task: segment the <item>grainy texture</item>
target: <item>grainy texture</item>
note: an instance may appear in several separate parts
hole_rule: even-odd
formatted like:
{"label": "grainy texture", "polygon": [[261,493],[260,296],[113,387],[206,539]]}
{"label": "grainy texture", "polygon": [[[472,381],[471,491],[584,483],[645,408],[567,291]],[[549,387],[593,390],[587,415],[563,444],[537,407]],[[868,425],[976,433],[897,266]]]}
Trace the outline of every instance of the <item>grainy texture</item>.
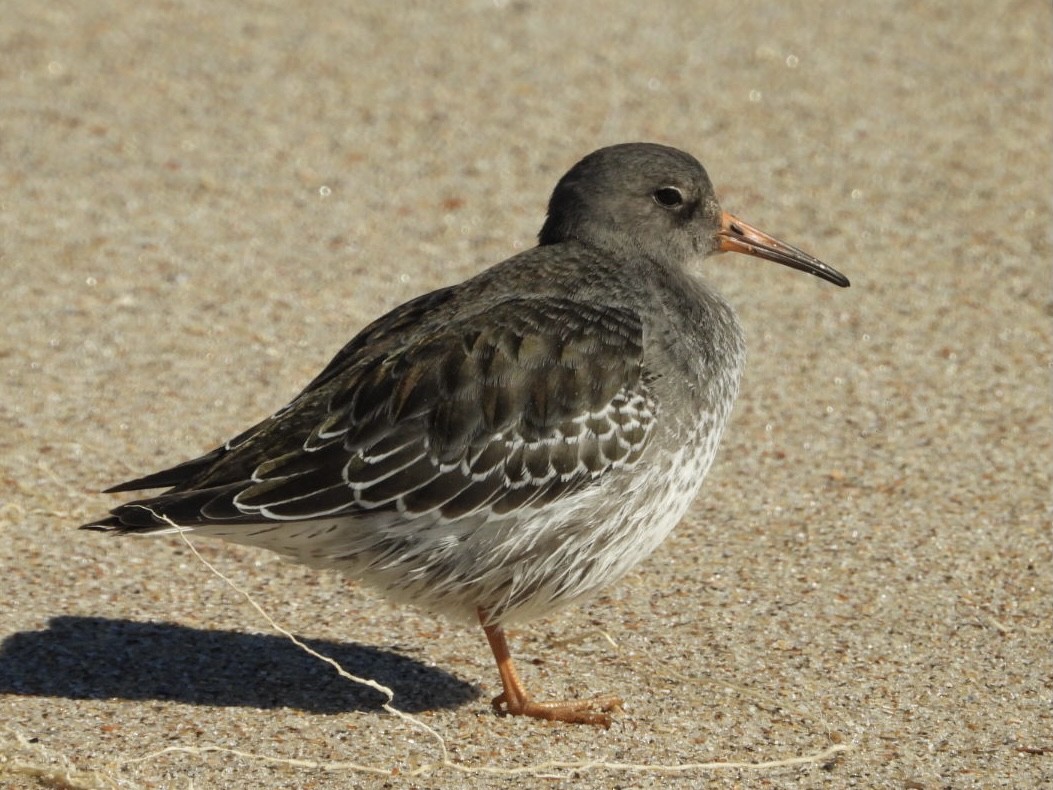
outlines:
{"label": "grainy texture", "polygon": [[[286,626],[353,672],[392,686],[396,704],[443,733],[454,760],[474,768],[597,759],[650,765],[782,759],[847,744],[834,760],[778,768],[688,772],[717,786],[1037,787],[1053,775],[1050,498],[1051,23],[1048,3],[975,2],[944,9],[908,3],[577,4],[463,3],[392,10],[390,4],[2,3],[0,7],[0,280],[6,302],[0,337],[0,785],[37,787],[24,766],[72,766],[80,779],[179,787],[508,786],[506,778],[438,769],[410,780],[275,764],[219,753],[173,753],[137,764],[123,762],[169,746],[215,745],[278,757],[365,763],[403,773],[439,758],[432,738],[378,709],[382,695],[355,687],[295,649],[174,539],[112,540],[72,529],[116,501],[93,491],[206,450],[282,405],[365,323],[410,296],[461,279],[533,242],[552,182],[583,154],[604,144],[647,138],[690,150],[706,164],[725,208],[832,263],[853,279],[849,292],[736,255],[709,262],[707,274],[739,311],[751,348],[745,381],[723,448],[694,509],[654,557],[592,604],[530,625],[513,640],[531,688],[554,699],[616,690],[630,705],[609,732],[494,717],[487,702],[499,685],[482,634],[380,601],[336,576],[285,564],[263,552],[202,542],[199,548]],[[549,786],[665,786],[669,776],[610,768],[546,769]]]}

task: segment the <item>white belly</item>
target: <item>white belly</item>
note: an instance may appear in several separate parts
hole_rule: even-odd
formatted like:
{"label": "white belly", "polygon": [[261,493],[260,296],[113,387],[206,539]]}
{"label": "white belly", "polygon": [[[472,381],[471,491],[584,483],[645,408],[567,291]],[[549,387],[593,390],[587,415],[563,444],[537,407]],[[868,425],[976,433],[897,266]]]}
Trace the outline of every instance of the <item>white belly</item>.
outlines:
{"label": "white belly", "polygon": [[481,513],[449,521],[431,514],[413,518],[394,512],[367,512],[357,516],[309,522],[273,522],[257,525],[208,526],[195,529],[200,534],[272,550],[293,561],[319,568],[333,568],[370,584],[397,601],[410,603],[460,620],[473,621],[479,608],[489,611],[493,619],[504,623],[528,621],[589,595],[621,577],[655,550],[681,519],[695,498],[716,452],[726,415],[708,416],[684,435],[684,446],[671,452],[654,448],[633,467],[600,479],[598,484],[537,510],[524,509],[503,518]]}

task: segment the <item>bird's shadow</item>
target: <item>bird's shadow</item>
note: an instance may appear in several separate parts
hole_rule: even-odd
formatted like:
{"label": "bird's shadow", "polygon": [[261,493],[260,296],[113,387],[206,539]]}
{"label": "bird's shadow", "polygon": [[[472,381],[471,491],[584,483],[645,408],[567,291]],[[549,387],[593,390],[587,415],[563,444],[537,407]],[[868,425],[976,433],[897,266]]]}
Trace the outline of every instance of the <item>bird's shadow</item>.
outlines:
{"label": "bird's shadow", "polygon": [[[267,708],[288,707],[318,714],[379,710],[387,696],[340,677],[331,666],[309,655],[284,637],[197,629],[170,624],[89,617],[64,616],[51,619],[46,630],[15,633],[0,643],[0,693],[80,699],[168,700],[198,705]],[[395,692],[394,706],[407,712],[456,707],[479,697],[479,688],[449,674],[397,653],[359,644],[303,639],[312,649],[337,661],[348,673],[379,682]]]}

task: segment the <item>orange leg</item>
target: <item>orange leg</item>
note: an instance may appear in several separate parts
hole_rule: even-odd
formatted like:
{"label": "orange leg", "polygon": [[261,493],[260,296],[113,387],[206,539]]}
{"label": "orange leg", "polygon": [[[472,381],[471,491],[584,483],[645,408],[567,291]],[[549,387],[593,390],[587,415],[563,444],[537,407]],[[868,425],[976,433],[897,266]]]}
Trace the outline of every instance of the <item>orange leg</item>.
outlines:
{"label": "orange leg", "polygon": [[536,702],[532,701],[524,688],[513,663],[503,628],[497,624],[488,624],[488,614],[480,608],[479,618],[496,661],[504,691],[493,699],[492,704],[496,712],[503,715],[522,715],[546,720],[595,725],[609,727],[611,723],[610,711],[620,709],[622,703],[619,698],[611,696],[582,701]]}

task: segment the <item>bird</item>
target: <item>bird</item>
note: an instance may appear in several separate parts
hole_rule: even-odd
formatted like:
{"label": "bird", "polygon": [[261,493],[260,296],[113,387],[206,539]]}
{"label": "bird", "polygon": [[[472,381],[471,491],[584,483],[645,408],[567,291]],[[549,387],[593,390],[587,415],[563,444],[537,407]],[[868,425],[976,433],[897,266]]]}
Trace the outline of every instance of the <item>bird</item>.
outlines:
{"label": "bird", "polygon": [[498,714],[608,727],[623,702],[617,697],[541,702],[527,692],[514,664],[504,629],[580,601],[623,576],[654,551],[678,523],[700,491],[737,397],[745,353],[742,329],[731,306],[704,280],[698,263],[721,252],[736,252],[784,265],[846,288],[850,281],[835,268],[723,211],[705,168],[689,153],[657,143],[625,143],[597,149],[579,161],[556,183],[536,245],[461,282],[411,299],[364,327],[295,398],[272,415],[202,456],[107,489],[105,493],[168,489],[112,508],[109,515],[80,528],[122,534],[185,532],[266,549],[313,568],[337,570],[376,588],[390,599],[484,628],[503,688],[491,703]]}

